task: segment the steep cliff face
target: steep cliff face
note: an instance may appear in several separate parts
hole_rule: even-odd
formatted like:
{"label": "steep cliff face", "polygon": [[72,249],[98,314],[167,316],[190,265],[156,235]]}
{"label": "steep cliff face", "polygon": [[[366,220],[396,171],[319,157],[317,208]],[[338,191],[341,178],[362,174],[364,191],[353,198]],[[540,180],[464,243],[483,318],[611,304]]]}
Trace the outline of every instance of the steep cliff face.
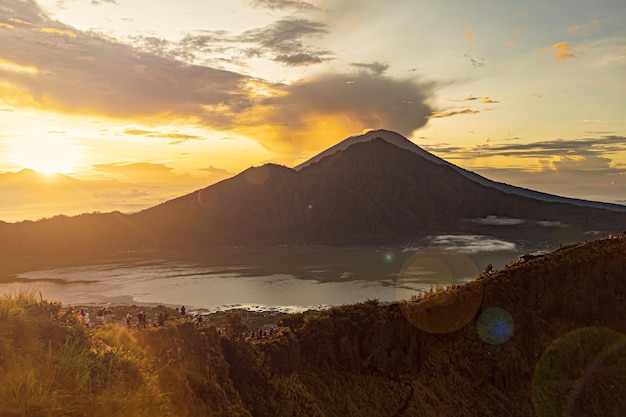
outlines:
{"label": "steep cliff face", "polygon": [[[288,415],[283,408],[292,409],[296,403],[306,404],[317,413],[296,415],[358,415],[491,416],[621,415],[626,411],[626,401],[615,393],[626,392],[626,308],[626,242],[620,238],[563,248],[555,253],[514,265],[461,287],[428,296],[421,300],[382,307],[373,302],[335,308],[283,331],[273,339],[252,345],[263,353],[268,379],[255,387],[257,396],[284,399],[255,411],[253,415]],[[243,382],[234,378],[235,387]]]}

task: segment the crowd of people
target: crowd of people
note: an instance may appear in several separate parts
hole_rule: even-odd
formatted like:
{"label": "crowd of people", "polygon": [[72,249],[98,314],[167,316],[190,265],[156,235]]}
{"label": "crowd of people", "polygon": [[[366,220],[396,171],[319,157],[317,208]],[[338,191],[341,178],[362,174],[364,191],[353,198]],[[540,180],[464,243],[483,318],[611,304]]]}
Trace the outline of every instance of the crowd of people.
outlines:
{"label": "crowd of people", "polygon": [[[156,312],[150,322],[148,316],[145,310],[139,310],[134,314],[129,310],[120,321],[125,324],[128,329],[136,328],[139,329],[146,328],[149,326],[163,326],[167,320],[187,320],[191,319],[195,321],[197,326],[201,326],[203,322],[203,315],[196,315],[192,317],[188,315],[186,307],[183,305],[180,309],[176,309],[180,312],[180,317],[171,316],[167,310]],[[84,324],[88,328],[112,322],[113,313],[109,306],[107,306],[97,309],[95,324],[86,308],[80,308],[78,312],[75,317]],[[66,314],[74,314],[74,310],[70,307]]]}

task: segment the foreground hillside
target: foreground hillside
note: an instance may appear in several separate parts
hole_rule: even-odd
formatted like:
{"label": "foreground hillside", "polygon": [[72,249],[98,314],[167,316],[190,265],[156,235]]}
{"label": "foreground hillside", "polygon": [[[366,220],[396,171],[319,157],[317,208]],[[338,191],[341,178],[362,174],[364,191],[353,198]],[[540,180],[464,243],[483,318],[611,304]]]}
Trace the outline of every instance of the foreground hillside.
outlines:
{"label": "foreground hillside", "polygon": [[268,338],[250,338],[245,320],[232,313],[222,335],[212,324],[197,327],[192,321],[169,321],[165,326],[130,331],[116,324],[87,329],[59,305],[23,295],[7,296],[0,301],[0,416],[462,416],[626,416],[626,240],[616,237],[568,247],[541,257],[513,263],[501,271],[489,272],[463,286],[435,292],[411,301],[382,307],[375,300],[312,314],[282,316],[280,326]]}

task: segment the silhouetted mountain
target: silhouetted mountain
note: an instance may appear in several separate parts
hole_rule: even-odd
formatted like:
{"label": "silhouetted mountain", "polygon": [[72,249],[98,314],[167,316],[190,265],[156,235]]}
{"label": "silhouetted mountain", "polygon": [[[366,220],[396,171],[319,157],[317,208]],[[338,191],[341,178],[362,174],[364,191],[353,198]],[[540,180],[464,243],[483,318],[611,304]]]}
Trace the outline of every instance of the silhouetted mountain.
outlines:
{"label": "silhouetted mountain", "polygon": [[118,213],[85,215],[69,218],[62,216],[42,221],[3,225],[0,229],[5,257],[69,253],[88,253],[145,248],[176,250],[199,250],[213,246],[299,244],[353,245],[414,243],[427,235],[457,233],[482,234],[533,242],[548,241],[555,244],[582,240],[596,236],[626,230],[626,214],[623,206],[575,200],[544,194],[542,199],[528,197],[532,192],[493,182],[448,163],[430,154],[393,132],[377,131],[358,137],[350,138],[295,169],[271,164],[249,169],[227,180],[132,215]]}
{"label": "silhouetted mountain", "polygon": [[[626,229],[626,213],[607,209],[621,210],[623,206],[600,203],[605,209],[586,207],[563,197],[552,196],[549,202],[522,195],[485,179],[477,181],[472,175],[422,150],[395,133],[395,144],[370,132],[368,141],[357,140],[345,147],[337,146],[295,169],[273,165],[251,168],[230,179],[134,215],[133,220],[142,227],[153,232],[154,244],[160,247],[184,247],[188,249],[210,245],[262,245],[304,243],[338,245],[348,245],[410,242],[432,233],[485,233],[530,240],[583,240],[582,232],[591,231],[617,232]],[[516,219],[515,226],[497,225],[504,219]],[[411,145],[421,152],[410,150]]]}

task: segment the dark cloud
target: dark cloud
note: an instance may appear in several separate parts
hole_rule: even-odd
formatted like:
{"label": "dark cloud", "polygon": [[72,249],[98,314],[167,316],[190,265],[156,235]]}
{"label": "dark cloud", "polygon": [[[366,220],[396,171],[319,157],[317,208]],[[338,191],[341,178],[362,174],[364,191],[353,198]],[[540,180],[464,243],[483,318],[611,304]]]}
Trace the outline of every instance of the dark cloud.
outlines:
{"label": "dark cloud", "polygon": [[302,11],[319,10],[319,8],[310,3],[302,1],[286,0],[252,0],[248,3],[253,7],[265,8],[273,10],[295,10]]}
{"label": "dark cloud", "polygon": [[245,65],[245,59],[252,58],[265,58],[289,66],[298,66],[318,64],[332,59],[332,52],[313,47],[304,41],[324,35],[329,31],[324,24],[304,19],[284,18],[264,27],[252,29],[239,34],[234,34],[224,31],[198,31],[184,36],[179,42],[175,42],[151,36],[132,36],[135,45],[144,51],[171,58],[178,59],[191,63],[201,63],[214,62],[218,59],[238,65]]}
{"label": "dark cloud", "polygon": [[[373,75],[366,72],[355,74],[328,74],[315,78],[294,83],[281,89],[282,94],[261,101],[259,111],[266,112],[264,119],[281,132],[279,141],[289,144],[319,149],[321,139],[331,143],[336,141],[336,137],[346,137],[367,128],[389,128],[407,136],[427,123],[426,117],[433,111],[425,102],[432,96],[433,84],[419,83],[411,79],[401,80]],[[335,132],[331,138],[308,137],[317,133],[317,129]],[[246,123],[246,118],[244,114],[240,123]]]}
{"label": "dark cloud", "polygon": [[350,64],[351,66],[369,71],[373,74],[378,76],[382,75],[386,72],[390,65],[375,61],[371,63],[354,63]]}
{"label": "dark cloud", "polygon": [[314,63],[330,60],[331,52],[317,49],[304,44],[301,39],[325,35],[329,31],[324,24],[304,19],[282,19],[266,27],[248,30],[235,39],[242,42],[252,45],[244,51],[250,57],[261,57],[273,54],[275,60],[291,65],[293,61],[297,65],[302,65],[302,61],[297,59],[298,55],[309,59],[314,56]]}
{"label": "dark cloud", "polygon": [[464,57],[469,59],[473,67],[476,68],[484,67],[485,65],[485,58],[481,58],[477,59],[474,58],[468,54],[465,54]]}
{"label": "dark cloud", "polygon": [[320,63],[331,60],[331,58],[324,58],[319,56],[313,55],[306,53],[295,53],[297,54],[285,55],[279,55],[274,58],[275,61],[291,66],[306,66]]}

